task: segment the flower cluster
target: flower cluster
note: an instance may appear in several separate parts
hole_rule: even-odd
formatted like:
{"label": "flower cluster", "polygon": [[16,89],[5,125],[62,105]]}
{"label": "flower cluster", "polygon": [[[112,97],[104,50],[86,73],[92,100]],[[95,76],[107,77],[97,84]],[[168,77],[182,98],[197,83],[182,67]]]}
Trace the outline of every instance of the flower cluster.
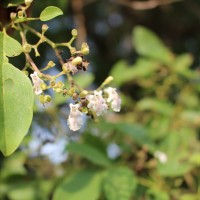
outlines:
{"label": "flower cluster", "polygon": [[[66,90],[68,89],[63,89],[63,84],[60,83],[60,82],[52,84],[52,82],[50,82],[51,88],[55,91],[63,91],[63,95],[65,90],[67,94],[72,96],[75,101],[75,104],[70,103],[69,108],[70,106],[70,111],[69,116],[67,122],[69,126],[70,130],[75,131],[79,130],[82,127],[83,123],[83,118],[86,114],[93,117],[98,117],[103,115],[107,112],[109,108],[116,112],[119,112],[121,108],[121,99],[116,91],[116,88],[109,87],[104,89],[105,90],[96,90],[92,92],[89,92],[85,90],[81,92],[78,94],[72,87],[70,91]],[[38,77],[37,72],[34,72],[31,76],[33,84],[33,88],[35,92],[35,94],[39,95],[39,94],[43,93],[43,89],[45,89],[48,87],[44,87],[45,84],[43,80],[42,80]],[[50,100],[46,101],[44,100],[51,97],[48,95],[40,95],[40,100],[43,104],[44,103],[50,102]]]}
{"label": "flower cluster", "polygon": [[[121,99],[117,93],[115,88],[110,87],[108,88],[107,88],[103,91],[102,90],[92,92],[95,94],[90,94],[81,99],[84,104],[70,104],[70,112],[69,116],[68,121],[69,128],[73,131],[79,130],[81,127],[83,123],[83,113],[79,111],[86,106],[88,115],[97,116],[101,116],[105,113],[106,113],[110,106],[113,111],[118,112],[120,111],[121,107]],[[105,97],[103,97],[103,92],[108,95],[105,95]]]}

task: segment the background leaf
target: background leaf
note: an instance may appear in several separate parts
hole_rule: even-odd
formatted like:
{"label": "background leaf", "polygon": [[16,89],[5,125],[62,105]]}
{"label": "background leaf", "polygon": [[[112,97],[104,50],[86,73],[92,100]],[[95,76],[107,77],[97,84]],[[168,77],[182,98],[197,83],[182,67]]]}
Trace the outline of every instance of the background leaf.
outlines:
{"label": "background leaf", "polygon": [[95,170],[82,170],[68,177],[59,185],[54,194],[53,200],[69,199],[70,200],[97,200],[100,195],[101,183],[102,177],[102,173],[99,172]]}
{"label": "background leaf", "polygon": [[171,52],[169,50],[162,42],[153,32],[146,28],[141,26],[138,26],[134,28],[133,33],[133,45],[136,51],[140,54],[147,57],[156,59],[161,61],[165,63],[169,63],[173,60],[173,56]]}
{"label": "background leaf", "polygon": [[67,150],[70,152],[74,153],[87,159],[93,163],[102,166],[109,166],[110,164],[110,162],[106,156],[100,151],[94,147],[87,144],[70,143],[67,147]]}
{"label": "background leaf", "polygon": [[129,168],[125,167],[120,167],[116,168],[109,170],[106,177],[105,178],[103,187],[105,195],[107,199],[108,200],[130,200],[130,199],[133,194],[134,190],[135,190],[137,185],[137,181],[135,176],[134,174]]}

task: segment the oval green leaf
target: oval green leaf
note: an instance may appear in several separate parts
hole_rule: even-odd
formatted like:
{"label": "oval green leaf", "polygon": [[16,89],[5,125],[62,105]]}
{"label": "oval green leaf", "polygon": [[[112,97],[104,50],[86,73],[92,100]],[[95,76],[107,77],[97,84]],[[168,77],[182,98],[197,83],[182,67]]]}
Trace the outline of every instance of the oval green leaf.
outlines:
{"label": "oval green leaf", "polygon": [[30,80],[19,70],[10,64],[6,63],[2,64],[0,62],[0,149],[5,156],[12,154],[17,148],[20,144],[23,138],[26,134],[28,130],[32,120],[33,110],[33,97],[32,86]]}
{"label": "oval green leaf", "polygon": [[40,20],[43,21],[48,21],[58,16],[63,14],[63,12],[60,8],[53,6],[48,6],[50,7],[46,7],[41,13],[40,16]]}

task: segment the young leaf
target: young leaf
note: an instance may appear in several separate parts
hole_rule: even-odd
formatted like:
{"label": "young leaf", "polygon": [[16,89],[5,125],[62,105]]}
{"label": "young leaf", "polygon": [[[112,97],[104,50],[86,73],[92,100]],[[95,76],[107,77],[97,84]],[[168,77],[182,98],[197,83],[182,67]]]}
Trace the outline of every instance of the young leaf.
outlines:
{"label": "young leaf", "polygon": [[97,149],[89,145],[85,144],[72,143],[68,145],[67,148],[68,151],[79,155],[85,158],[98,165],[102,166],[106,166],[110,165],[110,162],[106,156],[101,152]]}
{"label": "young leaf", "polygon": [[106,178],[105,179],[103,186],[104,192],[107,200],[130,200],[131,196],[132,196],[135,189],[136,189],[137,183],[136,177],[132,171],[128,168],[126,167],[120,167],[116,168],[109,170]]}
{"label": "young leaf", "polygon": [[0,123],[0,149],[5,156],[12,154],[17,148],[20,144],[23,138],[26,134],[28,130],[32,120],[33,108],[33,97],[32,86],[30,80],[19,70],[10,64],[8,63],[0,64]]}
{"label": "young leaf", "polygon": [[57,7],[53,6],[48,6],[50,7],[46,7],[41,13],[40,16],[40,20],[43,21],[48,21],[58,16],[63,14],[62,10]]}
{"label": "young leaf", "polygon": [[100,197],[100,192],[102,177],[103,174],[97,171],[93,170],[84,170],[77,172],[69,177],[68,177],[58,186],[53,197],[53,200],[69,199],[70,200],[96,200]]}

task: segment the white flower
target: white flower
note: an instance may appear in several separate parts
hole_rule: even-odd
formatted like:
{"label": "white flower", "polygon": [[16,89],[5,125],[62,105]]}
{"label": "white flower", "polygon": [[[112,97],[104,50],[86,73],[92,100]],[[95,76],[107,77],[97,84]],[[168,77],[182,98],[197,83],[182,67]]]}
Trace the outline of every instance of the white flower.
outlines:
{"label": "white flower", "polygon": [[33,88],[36,95],[38,95],[42,93],[41,84],[45,82],[44,81],[38,77],[37,72],[34,72],[34,73],[30,75],[32,79],[33,84],[34,84]]}
{"label": "white flower", "polygon": [[71,63],[73,62],[69,61],[65,64],[67,65],[67,69],[71,72],[73,73],[71,74],[75,74],[78,70],[76,66]]}
{"label": "white flower", "polygon": [[116,91],[116,88],[109,87],[105,89],[104,92],[106,92],[108,95],[107,102],[110,103],[111,101],[111,108],[114,110],[112,111],[119,112],[121,108],[121,99]]}
{"label": "white flower", "polygon": [[156,151],[154,154],[154,157],[158,159],[162,164],[163,162],[163,164],[167,162],[168,158],[166,154],[165,153],[160,151]]}
{"label": "white flower", "polygon": [[108,107],[105,100],[102,96],[102,91],[94,91],[94,95],[87,95],[86,98],[89,102],[89,104],[87,106],[88,108],[93,110],[96,114],[98,116],[102,115],[107,111]]}
{"label": "white flower", "polygon": [[68,119],[68,123],[69,127],[71,130],[76,131],[80,129],[83,124],[83,113],[80,112],[78,108],[81,106],[79,104],[75,104],[75,105],[71,103],[70,104],[70,113]]}

